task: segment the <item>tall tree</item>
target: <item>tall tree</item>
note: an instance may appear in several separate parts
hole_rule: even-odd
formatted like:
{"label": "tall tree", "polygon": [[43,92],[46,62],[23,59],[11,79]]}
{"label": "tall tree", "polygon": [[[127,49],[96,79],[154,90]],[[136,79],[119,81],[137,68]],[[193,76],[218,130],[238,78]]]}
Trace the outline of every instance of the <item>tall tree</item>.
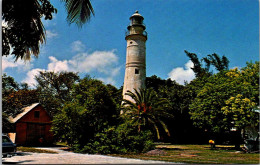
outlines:
{"label": "tall tree", "polygon": [[194,66],[191,68],[195,74],[197,78],[198,77],[202,76],[208,73],[209,66],[207,62],[207,67],[205,68],[204,69],[201,62],[203,61],[199,60],[199,59],[195,53],[191,53],[185,50],[184,52],[186,53],[186,54],[190,59],[193,63]]}
{"label": "tall tree", "polygon": [[35,78],[37,82],[37,92],[38,90],[40,100],[43,106],[48,110],[51,115],[52,116],[56,114],[58,109],[62,107],[67,101],[71,101],[71,91],[74,84],[79,81],[79,77],[77,73],[69,72],[57,72],[59,73],[51,72],[39,72],[39,74]]}
{"label": "tall tree", "polygon": [[[220,57],[215,53],[211,54],[213,55],[207,55],[209,56],[202,58],[200,61],[199,59],[195,53],[191,53],[185,50],[186,55],[188,56],[193,63],[194,66],[191,68],[197,77],[209,76],[212,75],[212,72],[210,72],[210,66],[213,65],[217,71],[221,71],[228,70],[229,61],[227,57],[224,56]],[[203,66],[203,62],[205,63]]]}
{"label": "tall tree", "polygon": [[158,124],[160,124],[166,133],[170,136],[170,132],[169,132],[167,127],[163,120],[163,118],[172,116],[166,112],[164,108],[167,106],[168,102],[166,99],[159,99],[156,95],[154,91],[150,89],[142,89],[138,90],[138,92],[135,88],[135,93],[131,92],[132,91],[127,91],[126,95],[128,95],[135,101],[131,101],[124,99],[123,102],[122,106],[123,110],[123,116],[130,120],[133,124],[137,126],[139,133],[142,129],[146,129],[150,127],[148,126],[152,126],[156,132],[158,140],[159,138],[160,140],[160,134]]}
{"label": "tall tree", "polygon": [[229,60],[226,58],[228,57],[222,56],[222,58],[218,57],[220,56],[215,53],[211,54],[213,55],[209,55],[206,57],[202,59],[207,63],[208,66],[212,65],[219,71],[228,70]]}

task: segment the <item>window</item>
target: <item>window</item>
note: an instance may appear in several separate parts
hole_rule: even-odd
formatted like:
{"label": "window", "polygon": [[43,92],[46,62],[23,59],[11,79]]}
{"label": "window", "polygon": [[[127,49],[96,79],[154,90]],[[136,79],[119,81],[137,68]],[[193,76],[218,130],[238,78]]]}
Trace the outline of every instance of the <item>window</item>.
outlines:
{"label": "window", "polygon": [[130,45],[131,44],[134,42],[130,41]]}
{"label": "window", "polygon": [[139,69],[135,69],[135,74],[139,74]]}
{"label": "window", "polygon": [[39,118],[40,114],[40,111],[35,111],[34,114],[34,118]]}

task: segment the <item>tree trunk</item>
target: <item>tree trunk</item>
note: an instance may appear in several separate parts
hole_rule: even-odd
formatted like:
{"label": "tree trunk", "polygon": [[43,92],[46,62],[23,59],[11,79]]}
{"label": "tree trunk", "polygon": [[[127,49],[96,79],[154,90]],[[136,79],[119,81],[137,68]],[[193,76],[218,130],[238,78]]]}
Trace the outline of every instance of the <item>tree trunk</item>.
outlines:
{"label": "tree trunk", "polygon": [[241,129],[238,129],[235,133],[235,138],[234,136],[235,139],[234,140],[235,144],[235,148],[236,150],[240,150],[241,134]]}

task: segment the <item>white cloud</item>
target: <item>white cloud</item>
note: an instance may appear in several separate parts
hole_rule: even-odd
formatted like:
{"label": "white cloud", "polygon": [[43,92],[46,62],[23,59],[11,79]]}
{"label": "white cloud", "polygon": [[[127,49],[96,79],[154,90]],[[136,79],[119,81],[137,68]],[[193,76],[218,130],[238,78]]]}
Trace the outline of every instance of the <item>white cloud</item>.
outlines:
{"label": "white cloud", "polygon": [[110,51],[96,51],[91,54],[83,53],[73,57],[69,62],[77,71],[81,72],[85,72],[89,73],[89,72],[97,70],[97,71],[102,73],[109,74],[116,69],[114,65],[118,63],[118,58],[116,54],[115,55],[114,50]]}
{"label": "white cloud", "polygon": [[28,70],[32,67],[32,63],[33,59],[32,58],[30,62],[28,61],[26,62],[20,59],[18,59],[15,63],[15,58],[14,60],[13,55],[8,55],[10,56],[2,56],[2,71],[4,71],[8,68],[18,68],[19,71],[24,71]]}
{"label": "white cloud", "polygon": [[103,78],[101,77],[96,79],[100,80],[106,84],[108,84],[115,85],[116,83],[116,82],[113,77],[109,77]]}
{"label": "white cloud", "polygon": [[83,52],[85,50],[85,46],[82,42],[78,40],[79,41],[75,41],[71,44],[71,48],[73,52]]}
{"label": "white cloud", "polygon": [[74,56],[69,60],[61,60],[61,61],[52,56],[49,57],[50,61],[48,65],[48,70],[56,72],[63,71],[67,71],[82,72],[89,73],[95,71],[106,74],[116,76],[118,73],[120,68],[116,67],[116,65],[118,62],[118,58],[116,54],[115,55],[114,50],[110,51],[96,51],[90,54],[86,53],[81,53]]}
{"label": "white cloud", "polygon": [[[99,79],[105,83],[115,84],[115,82],[114,77],[117,76],[121,68],[117,66],[118,62],[118,58],[116,54],[115,55],[115,50],[110,50],[112,51],[96,51],[90,54],[86,53],[80,53],[74,56],[69,60],[59,60],[53,56],[49,56],[50,62],[47,66],[48,66],[46,71],[52,71],[56,72],[67,71],[85,73],[91,73],[95,72],[102,75],[103,76],[97,79]],[[37,71],[41,71],[43,69],[33,69],[27,73],[27,76],[23,82],[24,82],[28,83],[31,87],[35,82],[34,77],[37,73]]]}
{"label": "white cloud", "polygon": [[195,75],[192,69],[190,68],[194,66],[193,65],[192,61],[189,60],[185,65],[185,68],[181,67],[176,68],[172,69],[172,70],[169,74],[168,72],[169,79],[170,77],[173,81],[174,80],[180,84],[184,84],[184,81],[190,82],[191,80],[195,78]]}
{"label": "white cloud", "polygon": [[26,83],[31,87],[34,87],[37,83],[35,79],[35,76],[39,75],[40,70],[41,71],[44,71],[44,69],[41,69],[37,68],[32,70],[28,72],[27,71],[27,75],[26,78],[21,82]]}
{"label": "white cloud", "polygon": [[47,30],[46,29],[46,33],[47,39],[50,39],[58,36],[58,33],[53,31]]}
{"label": "white cloud", "polygon": [[69,70],[68,61],[66,60],[62,61],[58,61],[55,57],[51,56],[49,58],[51,62],[51,63],[48,64],[48,70],[56,72],[65,71],[71,71]]}

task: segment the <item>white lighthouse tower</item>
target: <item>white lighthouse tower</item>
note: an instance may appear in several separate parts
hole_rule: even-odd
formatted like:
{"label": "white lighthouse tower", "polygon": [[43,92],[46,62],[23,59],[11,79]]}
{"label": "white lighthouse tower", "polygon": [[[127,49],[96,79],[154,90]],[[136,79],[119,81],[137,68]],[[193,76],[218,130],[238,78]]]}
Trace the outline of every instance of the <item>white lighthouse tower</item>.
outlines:
{"label": "white lighthouse tower", "polygon": [[125,95],[125,94],[128,90],[134,92],[134,89],[138,90],[141,88],[145,88],[146,70],[146,47],[147,33],[145,30],[146,28],[143,22],[144,19],[142,15],[140,15],[137,10],[130,18],[130,24],[127,28],[128,30],[126,33],[125,40],[127,41],[126,56],[126,63],[125,74],[123,90],[123,99],[132,100],[130,96]]}

